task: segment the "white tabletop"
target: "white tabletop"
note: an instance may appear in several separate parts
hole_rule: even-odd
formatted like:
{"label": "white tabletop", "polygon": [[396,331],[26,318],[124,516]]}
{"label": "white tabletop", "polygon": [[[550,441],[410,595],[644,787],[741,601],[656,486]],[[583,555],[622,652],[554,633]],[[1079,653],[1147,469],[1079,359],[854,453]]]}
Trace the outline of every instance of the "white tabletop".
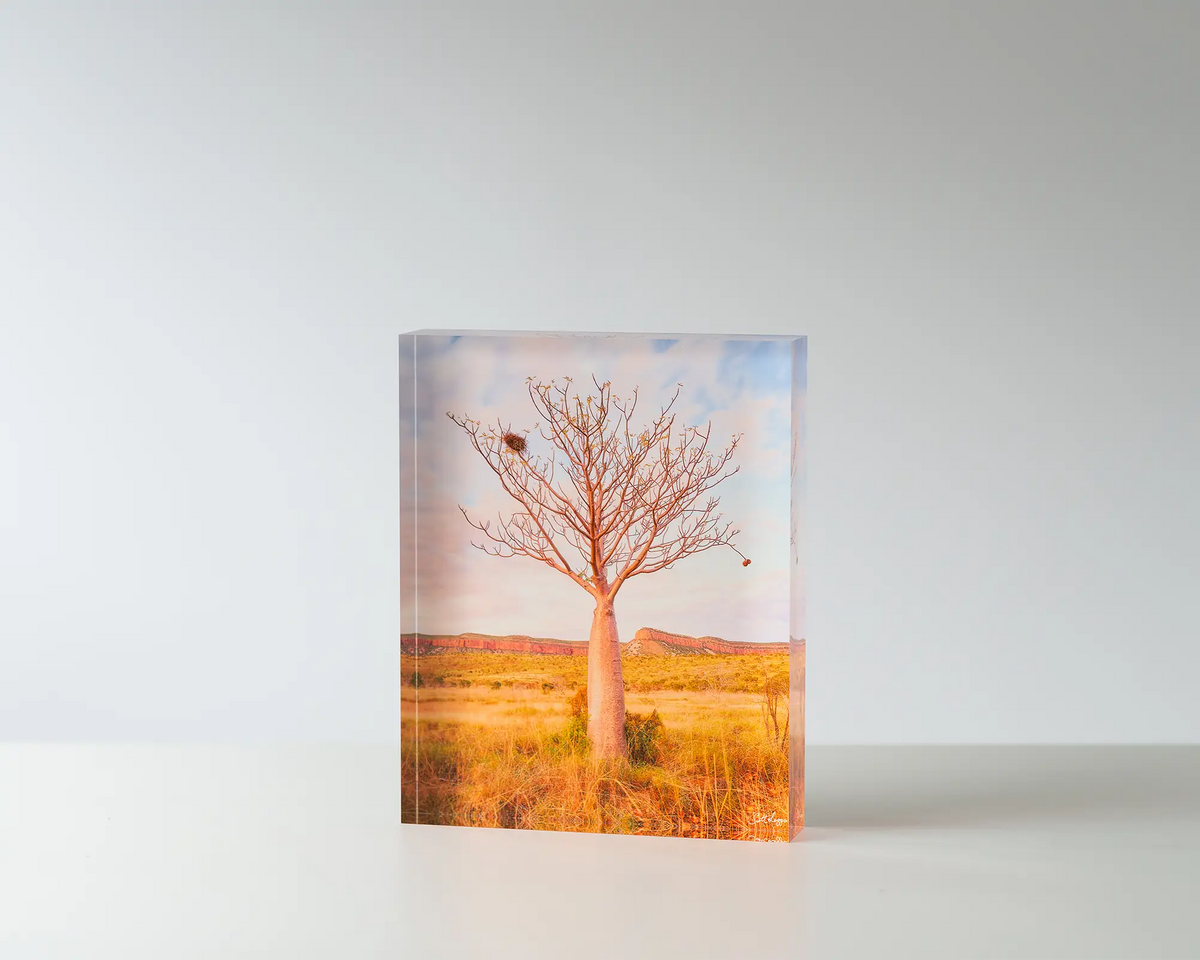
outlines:
{"label": "white tabletop", "polygon": [[1194,903],[1200,884],[1200,748],[810,747],[808,824],[802,840],[790,845],[398,826],[398,757],[394,745],[315,747],[0,745],[0,957],[322,957],[655,958],[892,957],[1194,957],[1200,955],[1200,923]]}

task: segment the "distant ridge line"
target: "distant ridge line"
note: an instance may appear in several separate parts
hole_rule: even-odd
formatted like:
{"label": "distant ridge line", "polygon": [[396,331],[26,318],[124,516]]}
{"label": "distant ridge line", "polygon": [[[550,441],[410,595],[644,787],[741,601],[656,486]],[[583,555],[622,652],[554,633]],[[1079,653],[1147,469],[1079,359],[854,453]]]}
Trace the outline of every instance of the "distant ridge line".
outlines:
{"label": "distant ridge line", "polygon": [[788,642],[767,643],[733,642],[712,636],[695,637],[644,627],[637,631],[627,647],[629,653],[645,655],[710,655],[714,654],[735,655],[785,653],[789,650]]}
{"label": "distant ridge line", "polygon": [[401,651],[407,653],[426,653],[449,650],[460,650],[466,652],[528,653],[587,656],[588,645],[586,641],[567,641],[548,638],[537,638],[521,635],[494,636],[475,633],[465,633],[457,635],[438,635],[418,633],[401,635]]}
{"label": "distant ridge line", "polygon": [[[588,642],[514,635],[497,636],[468,632],[456,635],[415,633],[401,634],[401,652],[411,654],[456,651],[490,653],[530,653],[550,655],[587,656]],[[695,637],[644,627],[639,629],[631,640],[621,644],[624,653],[637,656],[723,655],[755,655],[787,653],[790,647],[787,642],[756,643],[727,641],[718,637]]]}

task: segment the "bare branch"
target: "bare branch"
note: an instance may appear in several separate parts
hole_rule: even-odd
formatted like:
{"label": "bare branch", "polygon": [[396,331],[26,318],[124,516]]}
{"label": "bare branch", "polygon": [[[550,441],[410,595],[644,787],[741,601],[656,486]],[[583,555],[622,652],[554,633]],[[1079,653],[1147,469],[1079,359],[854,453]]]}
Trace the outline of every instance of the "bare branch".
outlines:
{"label": "bare branch", "polygon": [[[459,426],[519,509],[509,516],[478,522],[462,511],[468,523],[486,539],[476,547],[498,557],[525,556],[553,567],[594,595],[613,598],[630,577],[666,570],[683,558],[721,546],[733,548],[738,531],[718,513],[720,499],[709,492],[739,471],[731,462],[742,437],[734,436],[725,447],[713,449],[711,421],[703,427],[678,425],[674,410],[682,385],[644,428],[634,426],[639,390],[624,398],[613,394],[611,383],[593,378],[594,393],[584,396],[572,391],[571,380],[545,382],[527,379],[528,394],[539,421],[534,437],[544,441],[546,453],[534,452],[529,430],[521,434],[500,422],[487,426],[470,418],[447,415]],[[567,558],[578,556],[583,565],[577,569]]]}

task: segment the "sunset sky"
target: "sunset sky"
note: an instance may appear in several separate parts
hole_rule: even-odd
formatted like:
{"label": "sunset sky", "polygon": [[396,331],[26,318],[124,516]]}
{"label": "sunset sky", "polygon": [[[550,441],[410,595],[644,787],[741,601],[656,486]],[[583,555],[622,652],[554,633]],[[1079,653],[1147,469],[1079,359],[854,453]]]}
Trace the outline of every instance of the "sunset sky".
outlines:
{"label": "sunset sky", "polygon": [[[526,379],[574,378],[573,387],[586,398],[592,377],[611,381],[614,394],[625,397],[639,388],[635,428],[648,424],[681,383],[677,424],[713,425],[712,447],[722,449],[736,432],[744,434],[734,458],[741,471],[712,491],[721,498],[720,513],[742,531],[734,543],[753,563],[745,568],[735,552],[723,547],[683,559],[672,569],[629,579],[615,600],[620,639],[624,641],[643,625],[690,635],[716,635],[732,641],[784,641],[788,639],[792,345],[790,340],[687,337],[671,339],[625,336],[501,336],[424,334],[416,338],[415,417],[402,419],[402,452],[415,446],[417,470],[418,631],[428,633],[520,634],[578,640],[587,639],[594,602],[578,585],[545,565],[524,557],[504,559],[488,556],[470,545],[480,538],[457,510],[461,504],[475,520],[519,510],[448,413],[525,430],[538,422],[526,390]],[[530,435],[531,453],[548,455],[551,446],[536,433]]]}

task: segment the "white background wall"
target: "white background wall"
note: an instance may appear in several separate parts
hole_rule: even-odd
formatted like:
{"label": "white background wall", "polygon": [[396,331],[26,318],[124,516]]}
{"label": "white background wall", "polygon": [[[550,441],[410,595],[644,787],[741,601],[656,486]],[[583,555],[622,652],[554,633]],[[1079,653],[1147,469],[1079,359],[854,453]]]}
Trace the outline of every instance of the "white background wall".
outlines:
{"label": "white background wall", "polygon": [[5,3],[0,28],[0,738],[394,740],[398,713],[396,333],[420,327],[806,333],[810,336],[809,731],[811,742],[1048,741],[1195,741],[1200,735],[1196,622],[1200,389],[1200,19],[1193,4],[504,4]]}

